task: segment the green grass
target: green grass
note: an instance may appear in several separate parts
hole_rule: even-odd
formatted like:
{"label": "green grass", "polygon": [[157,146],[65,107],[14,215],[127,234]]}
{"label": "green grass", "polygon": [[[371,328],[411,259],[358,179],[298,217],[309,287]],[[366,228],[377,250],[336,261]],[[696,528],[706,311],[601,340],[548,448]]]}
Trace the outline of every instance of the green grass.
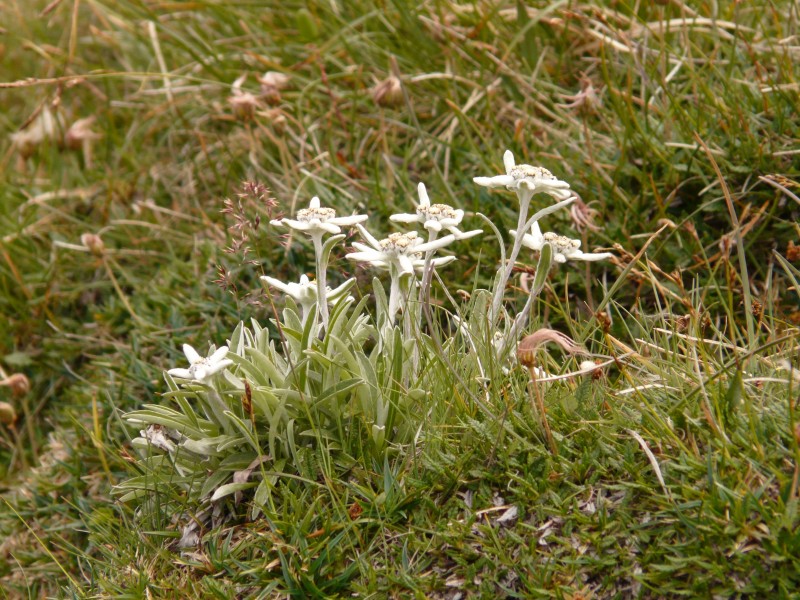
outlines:
{"label": "green grass", "polygon": [[[800,270],[787,245],[800,239],[800,160],[797,153],[798,7],[791,2],[537,3],[526,14],[516,3],[302,2],[276,9],[256,3],[63,1],[42,16],[47,3],[12,1],[3,6],[0,165],[0,368],[28,375],[32,390],[18,397],[0,386],[0,401],[11,402],[19,416],[13,427],[0,425],[0,587],[3,597],[428,597],[771,597],[796,597],[799,588],[797,373]],[[409,211],[417,181],[424,180],[433,199],[485,214],[504,232],[516,222],[514,196],[473,186],[471,177],[499,173],[506,147],[521,161],[547,166],[599,212],[600,231],[585,233],[583,248],[616,248],[614,263],[557,269],[536,310],[535,323],[565,331],[598,354],[623,358],[597,379],[574,379],[542,388],[559,454],[550,453],[522,369],[493,379],[485,411],[446,376],[435,385],[423,444],[380,460],[366,456],[349,472],[281,480],[264,518],[231,520],[205,532],[202,547],[185,555],[172,549],[181,528],[170,513],[145,521],[135,504],[120,504],[111,487],[135,475],[123,413],[162,399],[162,371],[182,362],[180,344],[224,340],[240,320],[271,317],[257,276],[293,277],[314,267],[303,246],[282,247],[262,205],[245,201],[245,213],[263,219],[246,255],[225,252],[235,237],[221,203],[249,179],[267,184],[283,213],[292,213],[314,194],[343,211],[369,212],[372,230],[390,232],[388,214]],[[67,126],[81,117],[96,116],[92,159],[47,141],[23,161],[8,138],[44,106],[57,106]],[[440,272],[451,293],[488,286],[499,256],[489,236],[462,243],[458,261]],[[269,69],[290,75],[290,85],[248,121],[237,118],[228,101],[234,79],[248,72],[244,89],[258,94],[256,77]],[[403,82],[404,101],[397,107],[376,106],[370,90],[389,75],[394,60]],[[68,249],[86,232],[100,235],[108,250],[103,256]],[[365,291],[372,276],[341,259],[332,266],[336,282],[352,271]],[[542,355],[550,371],[574,371],[576,361]],[[566,212],[547,221],[555,230],[575,230]],[[217,264],[236,287],[219,287]]]}

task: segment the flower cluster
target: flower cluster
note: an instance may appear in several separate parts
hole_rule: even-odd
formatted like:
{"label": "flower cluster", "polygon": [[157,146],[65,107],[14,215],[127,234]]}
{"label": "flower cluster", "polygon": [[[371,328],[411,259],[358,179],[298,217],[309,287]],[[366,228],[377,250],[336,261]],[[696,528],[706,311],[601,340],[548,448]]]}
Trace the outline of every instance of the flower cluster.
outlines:
{"label": "flower cluster", "polygon": [[[493,323],[499,318],[502,306],[505,289],[520,251],[524,246],[540,253],[547,245],[550,251],[540,258],[548,260],[546,265],[540,259],[539,270],[548,271],[552,262],[564,263],[570,260],[597,261],[611,257],[610,253],[586,253],[580,250],[581,241],[551,232],[542,233],[538,221],[545,216],[570,205],[578,199],[571,193],[569,184],[557,178],[547,168],[525,164],[517,165],[512,153],[508,150],[502,155],[506,174],[489,177],[475,177],[474,182],[481,186],[491,188],[503,187],[516,193],[520,204],[517,228],[508,232],[514,240],[506,265],[501,266],[501,275],[496,286],[489,315]],[[525,325],[531,305],[536,294],[532,293],[526,306],[515,318],[510,338],[514,341]],[[533,196],[540,193],[547,194],[559,202],[543,208],[529,217],[528,213]]]}
{"label": "flower cluster", "polygon": [[[375,237],[364,225],[368,215],[339,216],[315,196],[292,216],[269,222],[311,242],[315,259],[314,278],[302,273],[298,282],[285,282],[268,275],[261,277],[266,293],[286,296],[283,310],[271,319],[279,334],[254,320],[249,328],[241,322],[223,347],[212,346],[206,356],[186,343],[182,348],[189,365],[167,370],[168,396],[180,409],[152,404],[126,415],[126,421],[140,431],[133,446],[162,456],[141,461],[143,475],[122,485],[125,500],[153,494],[151,481],[169,481],[181,488],[178,497],[211,504],[230,496],[237,504],[244,491],[253,488],[254,507],[264,506],[274,481],[273,473],[286,469],[300,474],[318,459],[316,452],[343,452],[347,443],[364,444],[355,433],[364,432],[379,457],[390,442],[399,448],[419,438],[429,385],[441,385],[431,378],[432,348],[462,353],[460,364],[476,372],[466,378],[484,385],[492,371],[481,363],[488,356],[505,360],[525,328],[532,303],[542,288],[551,265],[577,260],[596,261],[611,257],[609,253],[582,252],[580,240],[540,230],[539,220],[575,202],[569,185],[541,166],[517,165],[510,151],[503,156],[506,174],[474,178],[477,185],[512,190],[519,199],[518,226],[509,232],[513,244],[498,272],[493,291],[475,290],[475,299],[465,313],[451,316],[456,329],[448,332],[432,319],[430,294],[434,271],[457,259],[441,252],[462,240],[481,234],[482,230],[462,230],[466,212],[445,203],[432,203],[425,185],[419,182],[412,212],[391,215],[390,222],[418,228]],[[368,311],[369,294],[356,301],[349,294],[357,282],[353,277],[334,287],[327,286],[328,268],[332,251],[344,241],[346,228],[353,228],[361,237],[344,257],[389,277],[388,296],[379,277],[373,280],[374,311]],[[499,328],[505,289],[518,255],[524,246],[540,254],[536,275],[523,311],[504,320],[505,328]],[[544,193],[554,200],[529,215],[533,196]],[[103,254],[102,241],[85,239],[80,249]],[[547,374],[531,366],[532,377]],[[422,315],[427,317],[427,330],[423,329]]]}

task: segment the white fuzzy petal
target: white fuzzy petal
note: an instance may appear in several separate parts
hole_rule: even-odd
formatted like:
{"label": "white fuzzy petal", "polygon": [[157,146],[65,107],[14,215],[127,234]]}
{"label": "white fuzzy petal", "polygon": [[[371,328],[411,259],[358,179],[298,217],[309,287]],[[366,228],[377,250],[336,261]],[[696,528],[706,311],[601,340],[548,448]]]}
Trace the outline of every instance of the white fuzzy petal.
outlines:
{"label": "white fuzzy petal", "polygon": [[366,245],[359,242],[353,242],[352,245],[358,250],[362,252],[377,252],[377,251],[369,246]]}
{"label": "white fuzzy petal", "polygon": [[265,282],[270,286],[283,292],[291,295],[289,285],[281,281],[271,277],[267,276],[261,276],[260,279]]}
{"label": "white fuzzy petal", "polygon": [[420,244],[415,247],[415,251],[420,252],[426,252],[438,249],[443,247],[455,241],[455,236],[451,234],[430,242]]}
{"label": "white fuzzy petal", "polygon": [[282,220],[282,224],[296,230],[301,231],[306,231],[314,227],[311,223],[304,222],[298,221],[292,219],[284,218]]}
{"label": "white fuzzy petal", "polygon": [[445,257],[436,258],[431,261],[431,264],[437,267],[445,265],[456,260],[456,256],[449,256]]}
{"label": "white fuzzy petal", "polygon": [[565,189],[552,189],[548,190],[541,190],[544,191],[559,201],[568,199],[572,196],[572,192]]}
{"label": "white fuzzy petal", "polygon": [[198,361],[202,358],[196,350],[192,346],[188,344],[183,344],[183,351],[190,364],[193,364]]}
{"label": "white fuzzy petal", "polygon": [[610,253],[586,253],[579,251],[569,258],[579,260],[591,262],[603,260],[610,258],[614,255]]}
{"label": "white fuzzy petal", "polygon": [[174,368],[167,371],[170,375],[176,378],[189,380],[193,379],[191,372],[187,369],[181,368]]}
{"label": "white fuzzy petal", "polygon": [[230,359],[225,359],[209,365],[206,370],[205,376],[207,377],[212,375],[223,370],[234,363]]}
{"label": "white fuzzy petal", "polygon": [[401,214],[390,215],[390,220],[394,222],[407,223],[414,223],[420,221],[420,216],[415,214],[401,213]]}
{"label": "white fuzzy petal", "polygon": [[514,178],[508,175],[499,175],[501,176],[487,177],[477,177],[473,178],[473,182],[480,186],[493,188],[506,186],[511,184],[514,182]]}
{"label": "white fuzzy petal", "polygon": [[342,217],[338,217],[332,218],[327,220],[327,222],[338,226],[345,227],[349,227],[365,221],[368,219],[368,215],[352,215],[354,216]]}
{"label": "white fuzzy petal", "polygon": [[214,363],[222,361],[227,355],[230,349],[226,346],[222,346],[216,350],[209,358],[209,362]]}
{"label": "white fuzzy petal", "polygon": [[456,240],[465,240],[483,233],[483,230],[473,230],[466,232],[462,232],[455,228],[450,228],[451,233],[455,236]]}
{"label": "white fuzzy petal", "polygon": [[370,234],[368,230],[358,223],[356,226],[362,236],[371,246],[377,250],[381,250],[380,242],[376,238]]}
{"label": "white fuzzy petal", "polygon": [[387,260],[385,254],[377,252],[373,250],[374,251],[356,252],[347,254],[345,258],[356,261],[361,262],[383,261]]}
{"label": "white fuzzy petal", "polygon": [[504,165],[507,175],[515,166],[515,160],[513,154],[509,149],[504,152],[503,159]]}
{"label": "white fuzzy petal", "polygon": [[320,201],[319,197],[315,196],[311,199],[311,200],[309,204],[309,208],[313,209],[320,208]]}
{"label": "white fuzzy petal", "polygon": [[341,233],[341,228],[337,225],[333,223],[333,219],[324,222],[320,222],[316,223],[315,228],[319,231],[323,231],[335,235]]}
{"label": "white fuzzy petal", "polygon": [[438,233],[442,231],[444,225],[440,222],[435,220],[429,220],[424,223],[424,227],[426,230]]}
{"label": "white fuzzy petal", "polygon": [[426,207],[430,207],[430,201],[424,183],[420,182],[418,186],[418,194],[421,206]]}
{"label": "white fuzzy petal", "polygon": [[409,257],[402,254],[397,257],[402,273],[409,274],[414,272],[414,265]]}

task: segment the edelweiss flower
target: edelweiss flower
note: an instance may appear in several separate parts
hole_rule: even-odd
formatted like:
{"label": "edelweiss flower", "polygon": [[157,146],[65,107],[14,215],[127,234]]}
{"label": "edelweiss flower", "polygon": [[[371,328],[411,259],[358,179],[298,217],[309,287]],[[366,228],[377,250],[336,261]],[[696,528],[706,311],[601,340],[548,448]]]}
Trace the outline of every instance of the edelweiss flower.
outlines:
{"label": "edelweiss flower", "polygon": [[209,377],[231,365],[234,362],[225,358],[229,350],[227,346],[223,346],[219,348],[209,357],[201,357],[197,351],[190,345],[184,343],[183,351],[190,364],[189,369],[177,368],[171,369],[167,372],[172,376],[182,379],[203,382]]}
{"label": "edelweiss flower", "polygon": [[[597,261],[606,259],[614,256],[610,253],[585,253],[580,250],[581,241],[557,234],[553,232],[549,232],[542,234],[537,223],[533,224],[530,234],[524,234],[522,240],[522,245],[539,252],[545,244],[549,244],[553,251],[553,260],[558,263],[564,263],[568,260]],[[514,229],[510,231],[511,236],[516,238],[517,233]]]}
{"label": "edelweiss flower", "polygon": [[269,223],[278,226],[286,226],[292,229],[303,232],[312,237],[321,236],[326,233],[333,234],[339,234],[342,227],[355,225],[364,221],[369,217],[365,215],[356,215],[348,217],[336,217],[336,212],[333,208],[320,207],[320,200],[316,196],[311,199],[308,209],[299,209],[295,219],[284,218],[279,220],[273,220]]}
{"label": "edelweiss flower", "polygon": [[569,184],[556,178],[550,171],[544,168],[525,164],[516,165],[512,152],[508,150],[504,153],[503,159],[507,175],[500,175],[492,177],[476,177],[472,180],[479,185],[492,188],[505,186],[508,190],[527,190],[533,193],[546,193],[559,200],[564,200],[570,197]]}
{"label": "edelweiss flower", "polygon": [[[430,242],[423,242],[416,232],[402,233],[394,233],[379,241],[373,236],[361,225],[357,225],[362,236],[369,242],[370,246],[356,242],[352,245],[360,251],[348,254],[346,258],[356,261],[368,263],[375,267],[389,269],[392,265],[396,266],[401,274],[412,274],[417,270],[421,270],[425,267],[424,253],[444,247],[456,239],[455,235],[451,234]],[[451,256],[432,259],[429,263],[434,266],[439,266],[449,263],[456,258]]]}
{"label": "edelweiss flower", "polygon": [[[265,275],[260,278],[272,287],[281,291],[295,300],[301,307],[306,315],[308,310],[316,304],[318,300],[318,287],[316,282],[311,282],[306,275],[302,275],[299,283],[285,283],[277,279]],[[349,279],[335,289],[327,288],[327,301],[331,304],[336,304],[352,286],[356,279]]]}
{"label": "edelweiss flower", "polygon": [[416,214],[397,214],[390,216],[391,221],[405,223],[422,223],[424,228],[430,232],[438,234],[444,229],[448,230],[458,239],[465,239],[481,233],[481,229],[468,232],[462,232],[457,227],[461,222],[464,216],[464,211],[445,204],[431,204],[424,183],[418,183],[418,193],[420,202],[416,209]]}

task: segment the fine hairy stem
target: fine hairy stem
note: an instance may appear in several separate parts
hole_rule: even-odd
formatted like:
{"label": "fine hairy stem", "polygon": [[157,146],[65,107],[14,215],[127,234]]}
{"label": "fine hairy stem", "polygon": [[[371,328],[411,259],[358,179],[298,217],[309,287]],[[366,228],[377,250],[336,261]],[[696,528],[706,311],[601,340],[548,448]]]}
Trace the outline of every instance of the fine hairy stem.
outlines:
{"label": "fine hairy stem", "polygon": [[320,234],[312,236],[315,254],[317,294],[319,311],[323,326],[327,331],[328,321],[327,282],[327,265],[323,263],[323,253],[322,236]]}
{"label": "fine hairy stem", "polygon": [[387,320],[387,327],[391,327],[394,323],[396,315],[400,307],[402,291],[401,290],[400,279],[401,275],[393,268],[390,277],[391,281],[390,286],[389,302]]}
{"label": "fine hairy stem", "polygon": [[519,233],[524,231],[530,202],[533,195],[533,191],[526,188],[517,190],[520,206],[517,228],[518,235],[516,237],[510,254],[507,259],[506,264],[501,267],[503,274],[498,282],[497,287],[494,291],[493,301],[489,318],[491,322],[495,322],[499,315],[504,296],[505,288],[512,272],[515,261],[521,248],[522,240],[522,235]]}
{"label": "fine hairy stem", "polygon": [[[425,261],[423,269],[423,274],[420,292],[420,299],[422,303],[422,308],[425,313],[427,322],[432,323],[432,318],[430,304],[430,291],[432,280],[433,270],[431,264],[434,252],[429,250],[425,255]],[[438,236],[438,231],[429,231],[429,243],[434,242]],[[433,331],[430,332],[433,336]]]}

